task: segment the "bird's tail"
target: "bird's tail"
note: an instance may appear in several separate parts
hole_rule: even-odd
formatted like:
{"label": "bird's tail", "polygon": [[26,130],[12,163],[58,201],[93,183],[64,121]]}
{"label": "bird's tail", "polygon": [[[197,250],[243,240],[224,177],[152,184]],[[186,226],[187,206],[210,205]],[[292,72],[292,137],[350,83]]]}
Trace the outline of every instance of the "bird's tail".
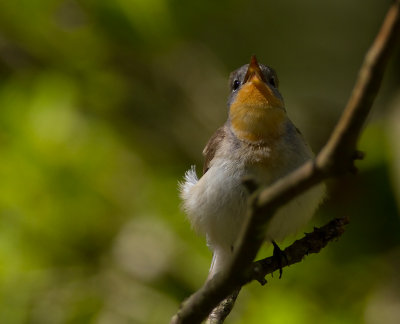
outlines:
{"label": "bird's tail", "polygon": [[220,248],[218,249],[214,249],[213,257],[212,260],[209,272],[208,277],[207,279],[211,279],[215,274],[225,269],[230,263],[233,257],[233,253],[230,249],[226,249]]}

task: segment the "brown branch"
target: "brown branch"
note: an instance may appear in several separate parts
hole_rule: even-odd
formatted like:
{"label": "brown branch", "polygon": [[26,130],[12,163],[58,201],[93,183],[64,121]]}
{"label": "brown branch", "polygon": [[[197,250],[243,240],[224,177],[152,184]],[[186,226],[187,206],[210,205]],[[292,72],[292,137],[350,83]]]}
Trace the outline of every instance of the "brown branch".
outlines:
{"label": "brown branch", "polygon": [[235,291],[221,302],[219,303],[217,307],[214,308],[208,317],[206,324],[222,324],[233,308],[234,305],[238,295],[240,291],[240,287],[239,289]]}
{"label": "brown branch", "polygon": [[[349,223],[347,218],[337,218],[320,228],[314,228],[313,233],[306,233],[304,237],[296,241],[283,251],[285,256],[282,260],[278,261],[276,257],[272,256],[255,262],[253,262],[251,271],[247,273],[250,275],[245,279],[246,283],[255,280],[259,281],[261,285],[266,284],[265,276],[281,269],[281,267],[286,267],[302,261],[304,257],[314,253],[318,253],[331,241],[337,240],[344,232],[345,228],[345,225]],[[208,317],[206,324],[222,324],[233,308],[235,302],[240,290],[237,290],[223,300],[218,306],[214,308]]]}
{"label": "brown branch", "polygon": [[310,233],[306,233],[302,239],[297,240],[283,251],[285,255],[280,264],[277,261],[276,257],[270,257],[254,262],[253,261],[252,270],[248,278],[246,278],[249,282],[253,280],[257,280],[263,285],[266,283],[265,276],[279,270],[281,266],[284,267],[289,266],[302,261],[304,257],[310,254],[318,253],[330,242],[336,240],[344,233],[345,227],[349,222],[347,218],[337,218],[320,228],[314,228],[314,231]]}
{"label": "brown branch", "polygon": [[379,88],[388,59],[396,41],[400,30],[400,0],[395,0],[390,7],[380,30],[365,58],[352,93],[343,113],[330,138],[325,146],[313,161],[310,161],[286,177],[267,188],[257,190],[250,198],[246,225],[241,233],[233,261],[227,271],[218,274],[208,281],[182,304],[181,308],[170,322],[174,324],[183,323],[198,324],[224,299],[246,283],[253,272],[252,263],[263,241],[265,228],[277,208],[311,187],[327,178],[339,176],[355,169],[354,160],[360,158],[360,154],[356,149],[356,144],[366,119]]}

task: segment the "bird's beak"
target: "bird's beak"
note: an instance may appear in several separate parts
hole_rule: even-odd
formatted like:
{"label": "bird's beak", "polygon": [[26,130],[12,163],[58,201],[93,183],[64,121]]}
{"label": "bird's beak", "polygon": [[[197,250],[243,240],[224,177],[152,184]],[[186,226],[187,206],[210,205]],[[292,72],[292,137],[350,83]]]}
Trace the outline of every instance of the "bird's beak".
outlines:
{"label": "bird's beak", "polygon": [[260,68],[257,60],[255,55],[254,54],[251,58],[248,68],[248,69],[244,78],[244,82],[242,83],[246,83],[250,81],[254,78],[256,78],[260,81],[266,82],[263,76],[263,74]]}
{"label": "bird's beak", "polygon": [[266,81],[264,76],[258,63],[255,54],[251,58],[243,83],[244,88],[250,87],[251,88],[255,88],[262,94],[263,100],[261,101],[266,101],[268,106],[273,107],[279,108],[283,108],[284,105],[281,98],[275,94]]}

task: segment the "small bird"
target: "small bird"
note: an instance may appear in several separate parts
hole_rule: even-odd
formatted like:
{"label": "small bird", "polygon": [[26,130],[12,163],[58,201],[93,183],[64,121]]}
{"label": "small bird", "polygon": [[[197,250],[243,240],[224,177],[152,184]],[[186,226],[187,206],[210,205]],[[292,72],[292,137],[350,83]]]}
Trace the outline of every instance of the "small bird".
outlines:
{"label": "small bird", "polygon": [[[260,186],[270,185],[300,166],[313,157],[313,153],[299,131],[287,116],[283,99],[278,89],[278,79],[274,69],[259,63],[253,55],[250,62],[231,73],[229,81],[230,93],[228,100],[229,113],[226,123],[213,134],[203,152],[205,159],[202,178],[198,179],[194,165],[185,173],[184,180],[180,185],[180,194],[183,201],[183,208],[196,231],[206,236],[207,243],[214,253],[209,273],[209,278],[229,265],[236,247],[237,238],[245,219],[248,195],[243,184],[243,179],[251,178]],[[265,237],[266,242],[280,241],[289,235],[294,234],[309,221],[324,197],[325,189],[323,184],[312,188],[278,209],[266,228]]]}

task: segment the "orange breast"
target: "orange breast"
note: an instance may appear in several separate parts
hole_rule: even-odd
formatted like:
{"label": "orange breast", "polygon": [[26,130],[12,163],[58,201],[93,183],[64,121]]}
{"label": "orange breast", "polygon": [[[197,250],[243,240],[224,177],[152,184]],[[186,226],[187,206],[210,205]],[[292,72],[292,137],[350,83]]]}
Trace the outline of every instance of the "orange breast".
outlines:
{"label": "orange breast", "polygon": [[257,79],[244,84],[237,95],[236,99],[232,104],[230,108],[230,117],[232,129],[238,138],[252,142],[264,141],[269,142],[280,136],[283,131],[283,123],[287,117],[281,99],[275,96],[273,93],[263,82]]}

